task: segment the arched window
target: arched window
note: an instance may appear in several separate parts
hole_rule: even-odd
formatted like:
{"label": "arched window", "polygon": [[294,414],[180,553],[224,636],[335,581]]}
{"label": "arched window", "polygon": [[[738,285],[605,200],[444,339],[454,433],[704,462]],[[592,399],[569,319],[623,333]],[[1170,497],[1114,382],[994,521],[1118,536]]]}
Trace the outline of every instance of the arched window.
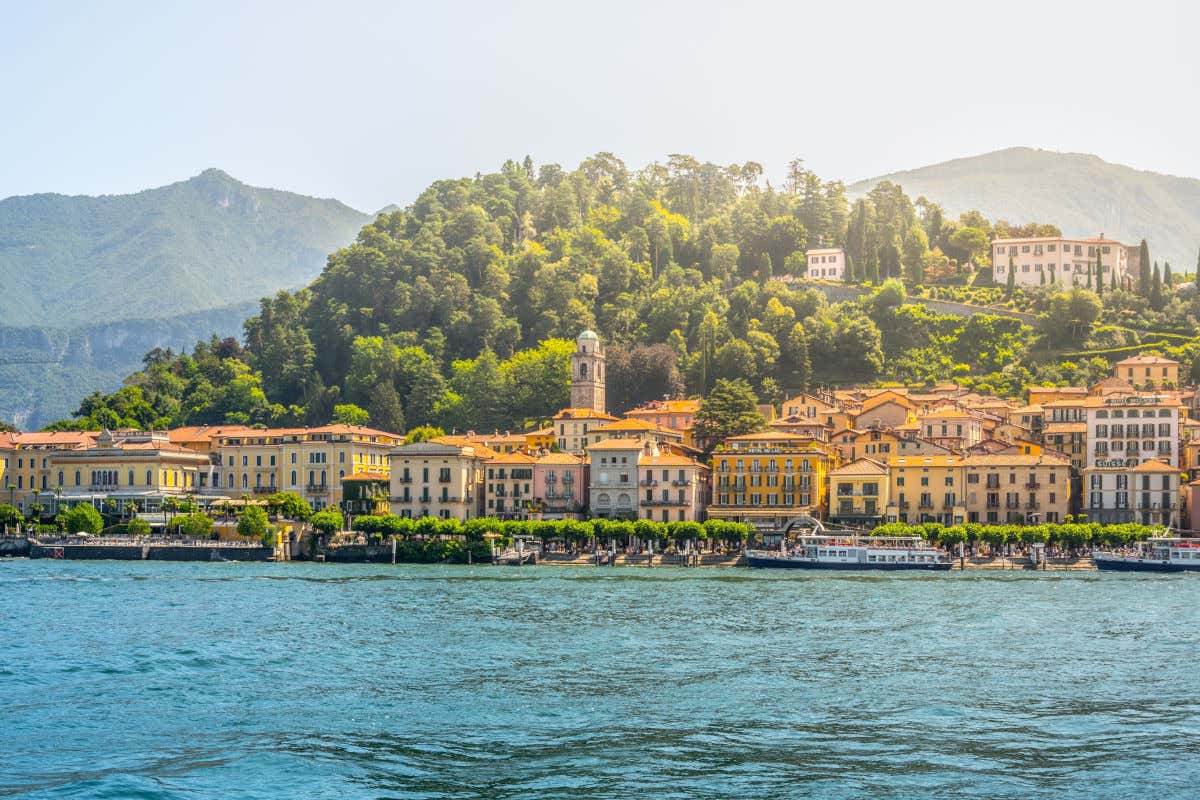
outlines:
{"label": "arched window", "polygon": [[128,484],[130,487],[134,486],[135,482],[134,474],[134,470],[130,469],[127,474]]}
{"label": "arched window", "polygon": [[327,486],[327,472],[324,470],[322,470],[321,475],[321,481],[320,486]]}
{"label": "arched window", "polygon": [[235,485],[235,477],[234,473],[229,473],[228,478],[228,485],[230,489],[233,489]]}
{"label": "arched window", "polygon": [[60,470],[57,474],[57,486],[60,487],[64,485],[64,473]]}
{"label": "arched window", "polygon": [[152,470],[146,470],[145,479],[146,477],[146,484],[148,487],[153,485],[153,474]]}
{"label": "arched window", "polygon": [[81,471],[76,470],[75,475],[75,486],[77,487],[81,486]]}
{"label": "arched window", "polygon": [[586,379],[588,371],[587,368],[587,363],[585,362],[580,364],[580,376]]}
{"label": "arched window", "polygon": [[41,483],[41,488],[44,490],[48,489],[48,476],[42,474]]}
{"label": "arched window", "polygon": [[611,504],[611,499],[609,495],[605,493],[603,493],[597,496],[597,506],[607,506]]}
{"label": "arched window", "polygon": [[297,474],[296,470],[291,470],[291,481],[290,485],[294,488],[297,484]]}
{"label": "arched window", "polygon": [[248,477],[246,473],[242,473],[242,488],[244,489],[248,488]]}

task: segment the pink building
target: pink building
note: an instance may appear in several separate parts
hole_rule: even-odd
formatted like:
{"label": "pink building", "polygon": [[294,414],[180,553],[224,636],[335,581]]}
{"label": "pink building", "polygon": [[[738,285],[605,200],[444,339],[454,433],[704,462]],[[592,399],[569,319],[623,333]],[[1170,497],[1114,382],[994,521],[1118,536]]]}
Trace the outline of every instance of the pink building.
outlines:
{"label": "pink building", "polygon": [[589,486],[589,466],[587,457],[558,452],[542,455],[533,463],[532,517],[549,520],[566,519],[583,519],[587,513]]}

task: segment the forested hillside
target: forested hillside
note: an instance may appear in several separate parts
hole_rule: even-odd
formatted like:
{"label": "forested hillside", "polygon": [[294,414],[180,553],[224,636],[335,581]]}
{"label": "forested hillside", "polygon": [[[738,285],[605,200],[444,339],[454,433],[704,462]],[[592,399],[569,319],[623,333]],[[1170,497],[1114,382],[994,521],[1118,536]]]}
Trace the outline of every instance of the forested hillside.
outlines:
{"label": "forested hillside", "polygon": [[[89,397],[69,425],[161,426],[209,422],[322,423],[337,417],[395,430],[430,422],[451,430],[509,428],[546,417],[566,404],[570,341],[582,328],[594,328],[608,341],[610,401],[619,411],[668,393],[704,394],[718,378],[745,378],[765,400],[811,385],[894,380],[925,382],[952,377],[982,390],[1016,395],[1029,380],[1080,380],[1103,371],[1103,361],[1058,362],[1057,351],[1136,343],[1137,332],[1096,327],[1112,314],[1091,291],[1046,287],[986,290],[1043,318],[1038,328],[993,315],[944,316],[907,302],[907,293],[928,279],[962,282],[966,262],[984,263],[990,237],[1014,229],[971,212],[951,220],[934,202],[917,205],[894,184],[883,183],[851,206],[839,181],[825,181],[794,162],[782,187],[768,184],[758,163],[718,166],[680,155],[633,172],[612,154],[601,153],[569,172],[556,165],[509,161],[496,173],[434,183],[407,208],[384,214],[361,230],[355,243],[332,254],[323,273],[305,290],[268,297],[245,326],[245,339],[204,342],[186,357],[157,351],[117,395]],[[853,301],[829,304],[820,292],[778,278],[805,271],[804,249],[817,243],[846,246],[855,279],[883,283],[882,288]],[[1196,314],[1194,299],[1162,287],[1157,313]],[[1053,226],[1031,222],[1022,231],[1053,231]]]}
{"label": "forested hillside", "polygon": [[1109,163],[1093,155],[1020,148],[1008,149],[890,174],[854,183],[848,190],[852,196],[864,194],[884,180],[900,184],[910,196],[933,198],[954,214],[976,209],[988,216],[1051,220],[1070,236],[1094,236],[1101,233],[1133,245],[1145,238],[1154,245],[1157,259],[1171,263],[1178,272],[1192,269],[1200,241],[1200,180],[1160,174]]}

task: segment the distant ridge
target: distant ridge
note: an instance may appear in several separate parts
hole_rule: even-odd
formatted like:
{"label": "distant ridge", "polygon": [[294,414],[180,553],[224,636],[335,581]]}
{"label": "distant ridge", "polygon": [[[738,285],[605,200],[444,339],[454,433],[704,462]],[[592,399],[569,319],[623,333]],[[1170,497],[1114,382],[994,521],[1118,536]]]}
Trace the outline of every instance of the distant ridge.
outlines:
{"label": "distant ridge", "polygon": [[951,214],[978,208],[986,217],[1005,219],[1014,223],[1035,221],[1057,224],[1067,235],[1096,235],[1101,232],[1131,244],[1148,239],[1152,260],[1171,262],[1176,274],[1195,270],[1197,249],[1200,245],[1200,180],[1140,170],[1108,162],[1094,155],[1015,147],[858,181],[847,188],[850,195],[861,195],[883,179],[899,183],[912,198],[922,195],[942,205]]}
{"label": "distant ridge", "polygon": [[40,194],[0,199],[0,271],[6,290],[0,294],[0,316],[7,325],[61,326],[136,319],[154,319],[224,307],[306,284],[321,271],[327,254],[348,243],[371,217],[332,199],[318,199],[284,191],[248,186],[218,169],[208,169],[191,179],[127,195],[75,196]]}

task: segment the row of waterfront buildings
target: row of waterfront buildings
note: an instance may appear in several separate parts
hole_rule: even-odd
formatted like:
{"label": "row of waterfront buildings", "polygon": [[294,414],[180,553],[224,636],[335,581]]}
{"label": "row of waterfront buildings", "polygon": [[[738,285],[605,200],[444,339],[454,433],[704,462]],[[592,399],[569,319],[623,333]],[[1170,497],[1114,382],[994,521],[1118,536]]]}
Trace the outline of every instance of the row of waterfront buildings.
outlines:
{"label": "row of waterfront buildings", "polygon": [[763,406],[764,429],[713,443],[697,441],[694,426],[700,400],[667,398],[617,416],[606,413],[604,347],[594,332],[583,332],[571,361],[571,403],[540,428],[522,433],[460,434],[407,443],[397,434],[348,425],[264,430],[235,425],[191,427],[161,432],[12,433],[0,435],[0,478],[8,501],[29,512],[36,503],[47,517],[80,502],[151,516],[188,497],[205,506],[254,502],[276,492],[296,492],[317,509],[332,505],[352,514],[388,512],[407,517],[553,519],[599,517],[673,521],[721,518],[772,530],[803,514],[864,528],[885,521],[1011,523],[1057,522],[1084,513],[1092,521],[1200,526],[1200,396],[1180,387],[1178,362],[1145,354],[1114,364],[1112,375],[1092,387],[1032,387],[1024,404],[967,391],[951,382],[930,388],[859,388],[802,393],[776,406]]}
{"label": "row of waterfront buildings", "polygon": [[[1103,288],[1127,286],[1131,276],[1138,272],[1140,260],[1140,248],[1101,236],[1084,238],[1056,237],[1006,238],[993,240],[991,244],[994,281],[1005,284],[1011,275],[1015,285],[1064,284],[1084,286],[1098,279],[1103,281]],[[847,263],[844,251],[839,248],[819,248],[806,251],[806,278],[840,281],[845,280]]]}

